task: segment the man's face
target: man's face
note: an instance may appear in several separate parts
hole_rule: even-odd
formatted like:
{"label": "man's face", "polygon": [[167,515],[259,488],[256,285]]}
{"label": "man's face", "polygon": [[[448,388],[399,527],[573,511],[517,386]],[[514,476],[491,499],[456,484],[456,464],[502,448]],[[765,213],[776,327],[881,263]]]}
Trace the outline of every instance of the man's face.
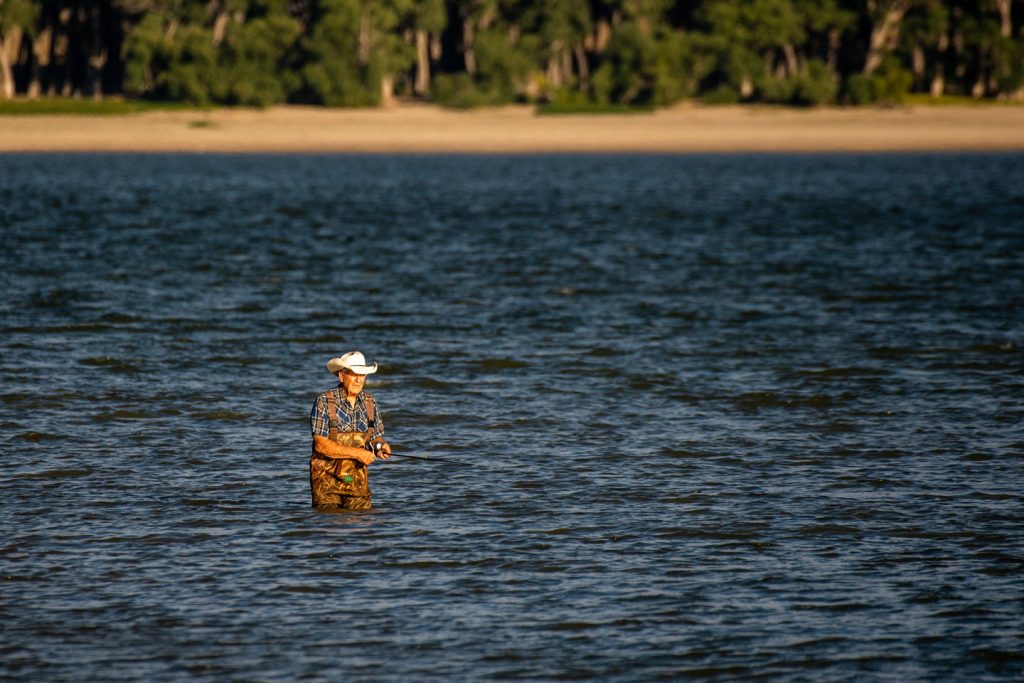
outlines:
{"label": "man's face", "polygon": [[365,376],[345,370],[339,371],[339,379],[348,395],[356,395],[364,388]]}

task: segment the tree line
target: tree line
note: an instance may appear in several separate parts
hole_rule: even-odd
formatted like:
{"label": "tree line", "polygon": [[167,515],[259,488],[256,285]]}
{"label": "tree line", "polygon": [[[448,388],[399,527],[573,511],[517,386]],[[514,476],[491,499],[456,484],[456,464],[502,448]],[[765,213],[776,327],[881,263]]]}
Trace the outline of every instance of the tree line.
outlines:
{"label": "tree line", "polygon": [[804,105],[899,101],[907,92],[994,98],[1024,97],[1024,0],[0,0],[0,98],[53,96],[100,97],[111,95],[190,103],[264,106],[284,102],[342,106],[374,106],[398,97],[429,99],[451,107],[525,102],[543,102],[573,105],[660,106],[696,96],[711,102],[762,102]]}

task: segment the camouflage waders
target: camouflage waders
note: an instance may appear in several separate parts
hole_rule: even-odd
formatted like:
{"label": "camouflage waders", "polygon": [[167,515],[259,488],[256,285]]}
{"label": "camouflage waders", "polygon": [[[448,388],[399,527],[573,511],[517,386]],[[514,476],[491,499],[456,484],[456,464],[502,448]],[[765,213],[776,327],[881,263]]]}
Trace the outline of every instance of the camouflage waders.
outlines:
{"label": "camouflage waders", "polygon": [[[310,482],[313,507],[330,507],[351,510],[367,510],[372,508],[372,493],[369,487],[367,466],[356,459],[344,458],[331,458],[316,451],[315,442],[310,460]],[[333,393],[329,392],[325,395],[328,402],[329,428],[329,439],[341,445],[362,448],[373,438],[372,428],[365,432],[342,432],[338,431],[337,408]],[[373,420],[374,404],[372,397],[366,394],[367,416],[372,425]]]}

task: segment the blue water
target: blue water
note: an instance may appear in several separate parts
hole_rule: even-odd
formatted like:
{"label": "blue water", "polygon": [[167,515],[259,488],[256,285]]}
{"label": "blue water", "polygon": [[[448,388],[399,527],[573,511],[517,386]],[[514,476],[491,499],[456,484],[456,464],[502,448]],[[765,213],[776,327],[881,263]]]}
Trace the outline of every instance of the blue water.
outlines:
{"label": "blue water", "polygon": [[[0,155],[0,525],[0,680],[623,680],[1020,680],[1024,667],[1024,155],[640,156],[310,156]],[[367,513],[324,513],[309,507],[308,413],[316,394],[334,385],[325,361],[355,348],[382,365],[371,383],[396,452],[457,462],[393,459],[370,467],[376,509]]]}

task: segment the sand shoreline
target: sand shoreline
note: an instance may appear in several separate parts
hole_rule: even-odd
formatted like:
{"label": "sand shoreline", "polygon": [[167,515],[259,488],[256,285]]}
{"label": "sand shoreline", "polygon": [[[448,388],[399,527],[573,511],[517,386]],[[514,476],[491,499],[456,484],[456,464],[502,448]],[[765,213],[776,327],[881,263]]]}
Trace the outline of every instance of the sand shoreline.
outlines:
{"label": "sand shoreline", "polygon": [[261,110],[163,111],[113,116],[69,115],[0,116],[0,152],[176,152],[479,153],[638,152],[645,153],[766,152],[1024,151],[1024,106],[947,106],[935,107],[794,109],[746,106],[710,107],[688,104],[644,114],[568,115],[538,115],[532,107],[516,106],[470,111],[450,111],[427,105],[407,104],[381,109],[342,110],[289,106]]}

